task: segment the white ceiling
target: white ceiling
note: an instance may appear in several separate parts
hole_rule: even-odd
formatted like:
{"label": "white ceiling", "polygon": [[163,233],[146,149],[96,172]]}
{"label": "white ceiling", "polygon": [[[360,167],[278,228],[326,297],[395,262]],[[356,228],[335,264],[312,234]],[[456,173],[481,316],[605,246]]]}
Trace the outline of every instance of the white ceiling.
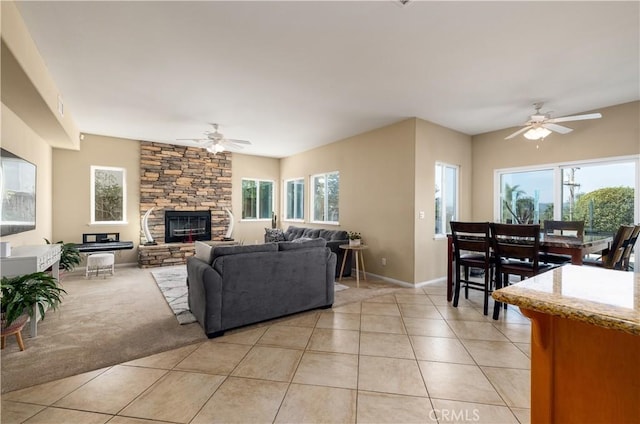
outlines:
{"label": "white ceiling", "polygon": [[471,135],[521,125],[533,111],[533,102],[546,101],[543,111],[552,110],[554,116],[568,115],[640,99],[640,2],[412,2],[402,7],[398,1],[183,2],[28,1],[17,3],[31,34],[81,132],[152,141],[173,142],[178,138],[200,138],[212,122],[219,123],[226,137],[253,141],[244,153],[276,157],[286,156],[415,116]]}

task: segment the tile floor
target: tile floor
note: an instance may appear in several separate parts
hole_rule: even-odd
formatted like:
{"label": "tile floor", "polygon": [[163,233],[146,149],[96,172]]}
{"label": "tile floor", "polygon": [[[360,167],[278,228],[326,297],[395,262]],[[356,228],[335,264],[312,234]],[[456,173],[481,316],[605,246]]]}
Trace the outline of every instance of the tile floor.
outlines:
{"label": "tile floor", "polygon": [[502,313],[499,322],[483,316],[479,293],[472,292],[469,300],[462,300],[457,310],[447,303],[443,283],[416,289],[408,289],[328,310],[313,311],[230,332],[222,337],[87,373],[2,395],[2,423],[109,423],[114,424],[191,423],[444,423],[463,422],[486,423],[528,423],[530,402],[529,321],[514,308]]}

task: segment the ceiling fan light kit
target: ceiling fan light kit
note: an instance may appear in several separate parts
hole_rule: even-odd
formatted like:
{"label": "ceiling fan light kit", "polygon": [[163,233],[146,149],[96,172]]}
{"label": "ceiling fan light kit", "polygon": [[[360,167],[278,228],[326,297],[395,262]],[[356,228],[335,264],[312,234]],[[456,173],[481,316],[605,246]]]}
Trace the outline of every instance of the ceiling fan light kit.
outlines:
{"label": "ceiling fan light kit", "polygon": [[537,140],[542,139],[546,137],[550,134],[551,134],[551,131],[545,128],[541,127],[536,127],[538,128],[532,128],[527,131],[524,133],[524,137],[530,140]]}
{"label": "ceiling fan light kit", "polygon": [[511,139],[523,133],[524,137],[530,140],[538,140],[543,139],[553,132],[564,134],[569,133],[574,130],[556,123],[582,120],[597,119],[603,116],[599,113],[595,113],[562,117],[556,118],[551,118],[550,113],[541,113],[540,110],[544,103],[534,103],[534,107],[536,111],[524,125],[524,127],[504,138]]}

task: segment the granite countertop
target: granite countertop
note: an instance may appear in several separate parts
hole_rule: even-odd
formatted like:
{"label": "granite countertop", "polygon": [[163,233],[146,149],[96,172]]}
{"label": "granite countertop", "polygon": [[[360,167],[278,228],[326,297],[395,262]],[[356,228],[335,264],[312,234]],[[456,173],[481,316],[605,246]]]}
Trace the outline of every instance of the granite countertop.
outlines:
{"label": "granite countertop", "polygon": [[640,336],[640,273],[617,271],[589,266],[566,265],[553,270],[493,292],[493,297],[499,301],[515,305],[522,308],[584,322],[594,325],[618,330]]}

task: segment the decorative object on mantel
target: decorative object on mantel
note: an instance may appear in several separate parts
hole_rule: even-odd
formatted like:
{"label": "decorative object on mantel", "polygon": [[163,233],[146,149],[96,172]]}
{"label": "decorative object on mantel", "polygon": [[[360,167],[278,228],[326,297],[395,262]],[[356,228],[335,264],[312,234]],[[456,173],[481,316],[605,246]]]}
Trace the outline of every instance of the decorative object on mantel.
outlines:
{"label": "decorative object on mantel", "polygon": [[349,231],[348,233],[349,241],[349,245],[352,246],[359,246],[361,243],[361,235],[359,232],[355,232]]}
{"label": "decorative object on mantel", "polygon": [[63,295],[67,292],[60,287],[53,276],[43,271],[10,277],[2,277],[0,285],[2,296],[0,301],[2,312],[1,324],[2,348],[4,348],[6,336],[13,334],[17,337],[20,350],[25,350],[20,332],[27,321],[27,316],[36,319],[36,313],[44,320],[47,308],[57,309]]}
{"label": "decorative object on mantel", "polygon": [[153,238],[148,227],[148,220],[150,215],[154,208],[155,207],[151,207],[144,215],[142,219],[142,227],[146,241],[144,245],[156,245],[157,243]]}
{"label": "decorative object on mantel", "polygon": [[233,241],[232,234],[233,236],[234,222],[234,216],[231,211],[227,208],[224,210],[226,211],[229,218],[229,225],[223,241]]}

